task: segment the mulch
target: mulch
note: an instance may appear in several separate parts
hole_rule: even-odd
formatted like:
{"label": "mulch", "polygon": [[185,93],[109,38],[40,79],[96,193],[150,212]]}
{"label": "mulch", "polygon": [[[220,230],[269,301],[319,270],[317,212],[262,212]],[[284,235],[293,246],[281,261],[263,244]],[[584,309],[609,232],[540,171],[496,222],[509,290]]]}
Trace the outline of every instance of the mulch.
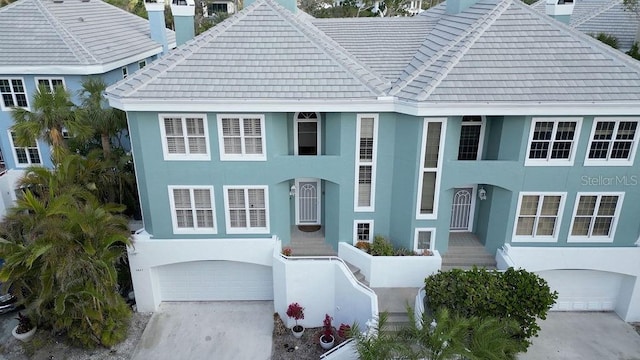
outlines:
{"label": "mulch", "polygon": [[[322,328],[306,328],[301,338],[295,338],[290,330],[284,324],[276,312],[274,315],[274,328],[272,340],[272,349],[271,360],[317,360],[324,352],[328,351],[321,348],[319,339],[322,333]],[[345,340],[337,337],[335,330],[333,336],[337,339],[334,347]]]}

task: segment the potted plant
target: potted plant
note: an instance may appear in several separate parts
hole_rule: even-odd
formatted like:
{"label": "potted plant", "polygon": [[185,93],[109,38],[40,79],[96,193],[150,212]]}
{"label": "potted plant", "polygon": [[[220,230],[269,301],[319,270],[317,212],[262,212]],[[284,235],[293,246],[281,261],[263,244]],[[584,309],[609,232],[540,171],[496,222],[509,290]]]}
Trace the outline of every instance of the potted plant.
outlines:
{"label": "potted plant", "polygon": [[347,324],[343,323],[342,322],[338,330],[338,337],[342,339],[347,339],[351,337],[351,326]]}
{"label": "potted plant", "polygon": [[290,247],[284,247],[282,250],[282,255],[289,257],[292,255],[292,248]]}
{"label": "potted plant", "polygon": [[332,322],[332,317],[327,313],[323,322],[323,327],[322,334],[320,337],[320,344],[323,349],[327,350],[332,348],[334,344],[335,339],[333,335],[333,330],[331,320]]}
{"label": "potted plant", "polygon": [[12,331],[12,335],[17,339],[23,342],[29,341],[34,335],[37,329],[37,326],[33,325],[29,317],[18,312],[18,317],[14,318],[18,320],[18,324]]}
{"label": "potted plant", "polygon": [[292,327],[292,332],[295,338],[300,338],[304,331],[304,327],[298,324],[298,320],[304,319],[304,308],[300,306],[297,302],[294,302],[289,305],[286,313],[289,318],[293,318],[295,321],[295,326]]}

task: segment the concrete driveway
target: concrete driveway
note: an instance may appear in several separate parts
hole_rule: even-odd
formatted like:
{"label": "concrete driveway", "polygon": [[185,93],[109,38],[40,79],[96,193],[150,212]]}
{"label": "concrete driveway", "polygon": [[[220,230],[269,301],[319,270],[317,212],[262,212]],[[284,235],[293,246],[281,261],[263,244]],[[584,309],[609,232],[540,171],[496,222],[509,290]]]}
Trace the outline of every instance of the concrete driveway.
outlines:
{"label": "concrete driveway", "polygon": [[217,359],[216,360],[238,359],[267,360],[271,355],[274,307],[272,301],[236,301],[232,302],[180,302],[162,303],[158,312],[153,314],[132,357],[133,360]]}
{"label": "concrete driveway", "polygon": [[533,338],[533,343],[526,353],[518,356],[518,360],[541,360],[545,359],[562,360],[640,360],[640,337],[633,327],[622,320],[614,313],[580,312],[550,312],[546,320],[540,322],[541,330],[538,338]]}

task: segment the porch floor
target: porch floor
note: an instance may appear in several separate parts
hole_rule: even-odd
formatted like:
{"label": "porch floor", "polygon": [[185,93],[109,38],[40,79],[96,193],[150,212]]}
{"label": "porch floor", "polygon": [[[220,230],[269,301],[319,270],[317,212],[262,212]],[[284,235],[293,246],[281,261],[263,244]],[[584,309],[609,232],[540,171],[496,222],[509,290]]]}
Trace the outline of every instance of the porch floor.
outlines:
{"label": "porch floor", "polygon": [[469,232],[450,232],[448,250],[442,257],[442,271],[446,271],[454,268],[469,269],[474,266],[485,267],[488,269],[496,269],[496,262],[495,257],[487,252],[477,236],[473,233]]}

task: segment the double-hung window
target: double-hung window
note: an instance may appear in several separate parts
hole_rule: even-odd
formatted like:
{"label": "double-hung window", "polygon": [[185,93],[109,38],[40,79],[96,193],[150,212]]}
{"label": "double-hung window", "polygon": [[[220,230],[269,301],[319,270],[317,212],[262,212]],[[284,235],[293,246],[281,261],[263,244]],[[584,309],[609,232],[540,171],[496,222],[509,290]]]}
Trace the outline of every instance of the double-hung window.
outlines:
{"label": "double-hung window", "polygon": [[378,115],[358,115],[357,121],[356,158],[355,211],[374,211],[376,162],[377,132]]}
{"label": "double-hung window", "polygon": [[64,83],[63,78],[36,78],[36,84],[38,88],[44,87],[49,93],[53,92],[56,87],[60,87],[64,88]]}
{"label": "double-hung window", "polygon": [[638,123],[640,119],[636,118],[595,118],[590,138],[588,152],[585,160],[584,165],[589,166],[593,165],[600,166],[629,166],[633,165],[638,139]]}
{"label": "double-hung window", "polygon": [[160,125],[164,157],[165,160],[210,160],[207,120],[205,115],[192,114],[184,115],[179,114],[175,115],[166,114],[160,116]]}
{"label": "double-hung window", "polygon": [[576,200],[568,242],[612,242],[614,237],[617,220],[620,214],[624,193],[578,193]]}
{"label": "double-hung window", "polygon": [[268,188],[265,186],[224,186],[226,221],[226,233],[251,233],[260,234],[269,232]]}
{"label": "double-hung window", "polygon": [[552,165],[569,166],[573,164],[577,142],[581,126],[582,118],[533,118],[531,127],[528,152],[525,165],[538,165],[545,166]]}
{"label": "double-hung window", "polygon": [[442,156],[441,152],[444,146],[444,137],[446,125],[446,119],[425,119],[423,127],[422,146],[419,180],[419,196],[417,200],[417,219],[436,219],[437,211],[439,180],[439,173],[442,161]]}
{"label": "double-hung window", "polygon": [[513,241],[540,242],[557,242],[558,234],[564,203],[565,193],[520,193],[518,208]]}
{"label": "double-hung window", "polygon": [[215,205],[213,187],[209,186],[169,186],[169,194],[173,228],[173,233],[178,234],[203,233],[211,234],[217,232],[215,213]]}
{"label": "double-hung window", "polygon": [[27,108],[28,106],[26,91],[23,80],[19,78],[0,78],[0,94],[2,97],[2,101],[1,106],[3,110],[9,110],[14,107],[20,107]]}
{"label": "double-hung window", "polygon": [[218,122],[218,134],[221,160],[257,160],[261,161],[266,160],[265,127],[264,115],[237,115],[221,114],[217,116]]}
{"label": "double-hung window", "polygon": [[16,134],[9,130],[10,141],[13,151],[16,167],[24,167],[41,164],[41,157],[38,145],[36,139],[27,146],[21,147],[16,145]]}

